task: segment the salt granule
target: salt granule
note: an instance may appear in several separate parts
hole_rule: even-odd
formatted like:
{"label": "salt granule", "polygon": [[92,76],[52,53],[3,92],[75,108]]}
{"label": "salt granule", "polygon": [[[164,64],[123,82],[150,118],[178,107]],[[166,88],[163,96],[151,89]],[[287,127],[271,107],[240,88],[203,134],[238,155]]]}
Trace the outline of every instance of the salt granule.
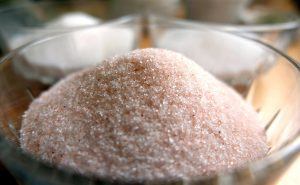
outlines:
{"label": "salt granule", "polygon": [[178,178],[191,178],[210,175],[242,166],[248,162],[259,159],[265,156],[268,150],[265,133],[256,113],[235,91],[215,78],[191,60],[178,53],[161,49],[142,49],[106,60],[98,66],[74,73],[61,81],[45,92],[30,105],[29,110],[25,112],[21,132],[21,147],[28,152],[60,167],[70,167],[83,174],[89,173],[116,180],[131,180],[135,181],[146,180]]}

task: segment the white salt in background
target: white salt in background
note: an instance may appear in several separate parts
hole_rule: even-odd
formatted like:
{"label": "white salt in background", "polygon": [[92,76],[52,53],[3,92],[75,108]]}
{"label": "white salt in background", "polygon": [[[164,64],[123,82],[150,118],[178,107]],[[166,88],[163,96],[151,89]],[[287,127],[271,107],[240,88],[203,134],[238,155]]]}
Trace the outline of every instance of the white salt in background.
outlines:
{"label": "white salt in background", "polygon": [[[71,73],[80,69],[98,64],[105,58],[132,50],[135,46],[135,40],[136,34],[134,28],[130,28],[125,26],[117,25],[112,26],[104,24],[98,27],[92,28],[74,33],[33,46],[24,51],[24,60],[19,60],[14,62],[14,65],[18,72],[27,78],[38,80],[46,84],[50,84]],[[35,32],[18,36],[11,41],[11,47],[16,47],[23,43],[39,38],[46,35],[50,35],[53,30],[57,29],[77,27],[96,25],[101,23],[101,20],[82,13],[70,13],[72,14],[67,14],[53,21],[46,24],[45,28]]]}
{"label": "white salt in background", "polygon": [[111,179],[140,181],[145,180],[180,178],[187,179],[202,176],[213,175],[221,171],[225,171],[240,167],[246,164],[250,161],[259,159],[265,156],[268,150],[263,126],[260,122],[257,114],[235,91],[212,76],[191,60],[177,53],[160,49],[143,49],[109,59],[105,61],[97,67],[91,68],[72,74],[52,87],[33,102],[24,115],[21,131],[21,145],[23,149],[32,154],[60,167],[70,167],[81,173],[90,173]]}
{"label": "white salt in background", "polygon": [[98,18],[92,16],[81,12],[73,12],[71,13],[67,13],[47,23],[42,27],[35,29],[30,30],[30,32],[17,35],[16,36],[11,38],[7,43],[11,50],[19,47],[33,40],[35,40],[44,36],[55,33],[55,31],[59,31],[59,29],[77,27],[87,26],[91,26],[101,24],[102,20]]}
{"label": "white salt in background", "polygon": [[267,54],[264,48],[257,47],[257,44],[250,41],[245,41],[237,37],[233,37],[228,34],[218,32],[201,30],[179,29],[171,29],[165,30],[160,34],[154,35],[154,43],[156,47],[169,49],[183,54],[192,59],[208,71],[220,79],[227,81],[228,80],[234,80],[238,79],[243,80],[247,80],[254,77],[258,71],[267,68],[273,60],[273,56]]}

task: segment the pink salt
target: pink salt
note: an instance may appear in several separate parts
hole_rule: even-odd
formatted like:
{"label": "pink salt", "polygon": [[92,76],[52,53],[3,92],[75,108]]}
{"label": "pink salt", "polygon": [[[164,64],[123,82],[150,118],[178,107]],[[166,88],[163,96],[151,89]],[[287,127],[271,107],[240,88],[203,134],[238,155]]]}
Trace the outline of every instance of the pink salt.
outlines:
{"label": "pink salt", "polygon": [[201,176],[213,175],[218,172],[242,166],[250,161],[262,158],[266,155],[268,148],[265,135],[256,113],[237,93],[205,71],[191,60],[177,53],[161,49],[143,49],[109,59],[99,66],[78,72],[61,81],[34,101],[24,116],[21,132],[21,145],[23,149],[35,155],[60,167],[71,167],[82,173],[92,173],[100,177],[107,177],[112,179],[143,180],[178,178],[190,178]]}

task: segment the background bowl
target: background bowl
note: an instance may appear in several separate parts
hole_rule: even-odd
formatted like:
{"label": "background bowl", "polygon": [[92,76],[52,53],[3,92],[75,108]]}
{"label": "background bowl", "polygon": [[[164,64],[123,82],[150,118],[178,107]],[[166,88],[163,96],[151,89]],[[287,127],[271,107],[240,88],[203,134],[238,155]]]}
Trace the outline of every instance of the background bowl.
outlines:
{"label": "background bowl", "polygon": [[[27,52],[21,60],[14,60],[14,68],[27,79],[36,80],[46,84],[52,84],[61,78],[75,71],[89,66],[96,65],[105,58],[113,56],[119,53],[127,52],[135,48],[137,48],[141,33],[141,18],[137,16],[124,16],[124,17],[107,22],[95,27],[91,27],[88,29],[77,32],[70,33],[60,39],[51,39],[46,43],[41,43]],[[70,46],[70,41],[73,44]]]}
{"label": "background bowl", "polygon": [[299,27],[299,15],[295,8],[284,6],[284,2],[279,6],[279,1],[237,0],[225,0],[221,2],[220,0],[184,0],[184,16],[178,17],[187,19],[210,25],[218,29],[248,36],[265,42],[282,50],[286,48],[290,43]]}
{"label": "background bowl", "polygon": [[[267,184],[277,179],[290,164],[300,151],[300,141],[299,136],[300,128],[299,124],[300,116],[299,112],[300,104],[300,77],[299,66],[291,59],[270,46],[265,45],[255,41],[249,40],[226,33],[211,30],[206,27],[186,30],[188,34],[190,30],[196,32],[199,37],[208,37],[213,38],[218,42],[210,42],[207,46],[212,49],[217,48],[214,52],[203,52],[200,47],[199,52],[205,54],[205,58],[215,59],[217,65],[236,65],[237,60],[240,66],[244,66],[244,62],[249,60],[249,55],[238,55],[238,53],[249,48],[259,52],[262,54],[252,58],[259,61],[261,67],[255,69],[253,75],[247,79],[247,82],[243,91],[246,99],[257,111],[265,128],[267,136],[271,149],[267,157],[262,160],[253,162],[249,164],[245,167],[225,174],[221,174],[208,178],[204,178],[194,179],[190,181],[182,180],[155,182],[144,182],[144,184],[197,184],[201,183],[210,184]],[[101,179],[87,175],[85,176],[77,174],[71,169],[58,169],[42,161],[23,152],[19,147],[19,131],[21,127],[22,115],[34,98],[49,87],[35,80],[24,78],[23,74],[18,72],[14,66],[15,62],[23,62],[27,60],[26,55],[38,48],[42,48],[46,46],[53,47],[51,43],[67,38],[64,47],[73,48],[77,37],[68,37],[73,34],[88,33],[93,27],[67,33],[47,38],[23,47],[10,53],[1,60],[0,65],[0,107],[0,151],[1,149],[0,157],[12,174],[25,184],[45,184],[49,185],[68,184],[112,184],[121,182],[111,182],[106,179]],[[149,26],[152,37],[152,43],[157,43],[160,35],[169,28],[158,24]],[[182,38],[178,44],[193,44],[197,46],[198,42],[191,42]],[[68,54],[76,56],[80,55],[80,50],[70,49]],[[55,56],[58,60],[64,57],[63,52]],[[88,55],[82,55],[83,59],[92,60]],[[235,73],[237,81],[243,73]],[[84,42],[79,42],[77,46],[86,47]],[[238,44],[233,47],[228,40]],[[219,52],[226,53],[226,55],[219,55]],[[157,46],[150,43],[146,46]],[[220,42],[225,46],[220,48]],[[145,40],[137,40],[141,43]],[[207,67],[204,62],[203,68]]]}
{"label": "background bowl", "polygon": [[14,5],[7,7],[0,8],[0,48],[3,53],[10,51],[31,41],[55,34],[71,31],[75,29],[98,25],[117,18],[131,14],[144,14],[149,12],[172,16],[177,15],[180,0],[167,0],[163,1],[157,0],[153,0],[150,2],[147,0],[133,0],[111,1],[106,0],[88,1],[68,1],[45,2],[29,2],[19,5]]}
{"label": "background bowl", "polygon": [[274,21],[272,22],[271,20],[279,16],[280,12],[276,12],[275,15],[273,11],[265,10],[265,13],[258,13],[257,10],[250,10],[242,12],[246,15],[242,19],[245,21],[234,24],[230,23],[226,24],[227,23],[208,22],[205,20],[200,21],[196,21],[185,19],[172,18],[155,15],[150,16],[150,20],[152,24],[158,24],[164,27],[168,25],[172,25],[172,27],[180,27],[183,29],[191,29],[202,28],[204,25],[210,28],[235,34],[262,41],[282,51],[284,51],[290,46],[291,42],[296,35],[300,25],[300,20],[298,16],[294,14],[282,13],[283,15],[281,20]]}
{"label": "background bowl", "polygon": [[0,47],[3,53],[16,48],[33,40],[45,37],[52,34],[65,32],[84,27],[98,25],[116,17],[111,12],[111,7],[108,1],[101,0],[99,1],[90,1],[86,2],[82,1],[48,2],[29,2],[21,4],[0,8]]}

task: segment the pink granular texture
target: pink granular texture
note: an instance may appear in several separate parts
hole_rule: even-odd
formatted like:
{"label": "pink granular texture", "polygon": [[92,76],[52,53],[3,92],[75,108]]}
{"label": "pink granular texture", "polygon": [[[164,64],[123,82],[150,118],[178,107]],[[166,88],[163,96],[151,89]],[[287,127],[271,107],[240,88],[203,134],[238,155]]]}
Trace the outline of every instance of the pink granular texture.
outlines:
{"label": "pink granular texture", "polygon": [[245,165],[247,162],[259,159],[265,156],[268,150],[265,133],[256,113],[236,92],[212,76],[192,61],[180,54],[162,49],[142,49],[106,60],[101,65],[72,74],[45,92],[30,105],[29,109],[24,115],[21,133],[21,147],[28,152],[60,167],[70,167],[83,174],[91,174],[112,179],[141,180],[148,180],[178,178],[192,178],[211,175]]}

